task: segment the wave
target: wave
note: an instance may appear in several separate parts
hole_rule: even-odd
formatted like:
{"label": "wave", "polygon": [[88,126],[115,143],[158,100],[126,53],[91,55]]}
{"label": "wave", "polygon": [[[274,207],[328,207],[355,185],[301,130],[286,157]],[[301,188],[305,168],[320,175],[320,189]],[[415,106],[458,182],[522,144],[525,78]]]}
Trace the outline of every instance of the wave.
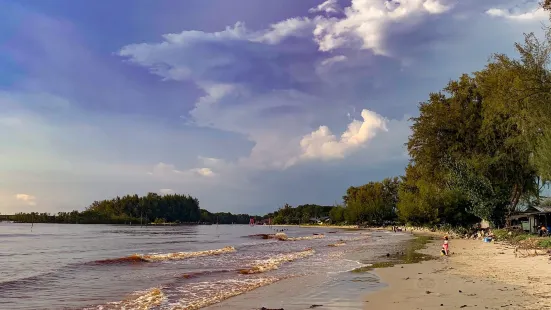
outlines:
{"label": "wave", "polygon": [[23,287],[23,288],[38,284],[39,282],[47,280],[52,277],[55,277],[58,270],[50,271],[29,276],[0,282],[0,292],[12,291],[16,291]]}
{"label": "wave", "polygon": [[315,234],[311,236],[297,237],[289,237],[284,233],[276,233],[275,236],[276,239],[283,241],[296,241],[307,240],[320,239],[325,237],[325,235],[321,234]]}
{"label": "wave", "polygon": [[345,242],[341,241],[331,244],[327,245],[330,247],[334,247],[345,246],[346,244]]}
{"label": "wave", "polygon": [[242,274],[252,274],[263,273],[271,270],[278,269],[278,267],[284,263],[293,261],[313,255],[316,252],[312,249],[306,249],[306,250],[298,252],[280,254],[270,258],[263,260],[256,260],[253,265],[247,268],[241,269],[238,271]]}
{"label": "wave", "polygon": [[197,257],[219,255],[223,254],[236,252],[236,248],[230,246],[219,249],[191,252],[181,252],[158,254],[160,253],[144,254],[135,254],[125,257],[118,258],[112,259],[98,260],[93,263],[97,264],[122,264],[131,263],[154,262],[174,260],[179,260]]}
{"label": "wave", "polygon": [[285,278],[267,277],[262,278],[251,278],[229,279],[213,282],[206,282],[194,283],[186,287],[182,287],[178,289],[178,293],[188,298],[182,299],[171,307],[172,310],[195,310],[218,303],[230,298],[253,290],[260,287],[272,284]]}
{"label": "wave", "polygon": [[153,307],[160,306],[162,302],[167,298],[160,288],[155,288],[145,291],[141,291],[133,293],[130,297],[122,301],[116,302],[111,302],[104,305],[97,306],[84,308],[84,310],[91,310],[95,309],[100,310],[115,310],[138,309],[144,309],[142,310],[150,309]]}
{"label": "wave", "polygon": [[249,235],[243,237],[249,238],[264,239],[274,239],[278,238],[275,236],[278,234],[252,234],[254,235]]}
{"label": "wave", "polygon": [[223,273],[233,272],[236,270],[223,269],[225,270],[213,270],[201,271],[185,273],[180,276],[180,278],[187,279],[191,279],[200,277],[206,275],[220,274]]}
{"label": "wave", "polygon": [[364,240],[371,239],[371,236],[369,235],[361,235],[363,236],[352,237],[344,236],[340,238],[344,241],[359,241]]}

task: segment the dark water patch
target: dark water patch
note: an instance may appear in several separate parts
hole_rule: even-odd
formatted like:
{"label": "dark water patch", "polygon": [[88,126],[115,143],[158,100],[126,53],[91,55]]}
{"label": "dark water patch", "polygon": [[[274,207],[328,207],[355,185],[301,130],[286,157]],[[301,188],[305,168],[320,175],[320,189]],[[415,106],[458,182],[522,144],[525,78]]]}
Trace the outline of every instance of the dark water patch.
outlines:
{"label": "dark water patch", "polygon": [[43,236],[53,236],[57,234],[47,234],[43,233],[39,234],[33,233],[26,233],[14,234],[6,233],[4,234],[0,234],[0,238],[7,238],[26,237],[32,237],[37,238]]}
{"label": "dark water patch", "polygon": [[389,253],[379,258],[381,260],[373,261],[361,261],[368,266],[362,266],[351,271],[355,273],[367,272],[379,268],[385,268],[392,267],[399,264],[412,264],[435,259],[435,256],[417,252],[427,247],[426,244],[432,241],[434,238],[427,236],[419,236],[407,242],[404,250],[391,254]]}
{"label": "dark water patch", "polygon": [[39,287],[43,284],[57,277],[57,271],[58,270],[44,273],[30,276],[22,278],[0,282],[0,296],[2,296],[2,293],[7,293],[11,291],[18,291],[22,288],[28,289],[34,287]]}
{"label": "dark water patch", "polygon": [[350,279],[350,281],[355,282],[372,283],[380,283],[379,279],[378,278],[370,277],[365,277],[357,276]]}
{"label": "dark water patch", "polygon": [[185,273],[179,276],[178,277],[178,278],[185,279],[193,279],[198,278],[204,276],[209,276],[226,273],[232,272],[236,272],[236,270],[233,270],[225,269],[223,270],[214,270],[200,271]]}

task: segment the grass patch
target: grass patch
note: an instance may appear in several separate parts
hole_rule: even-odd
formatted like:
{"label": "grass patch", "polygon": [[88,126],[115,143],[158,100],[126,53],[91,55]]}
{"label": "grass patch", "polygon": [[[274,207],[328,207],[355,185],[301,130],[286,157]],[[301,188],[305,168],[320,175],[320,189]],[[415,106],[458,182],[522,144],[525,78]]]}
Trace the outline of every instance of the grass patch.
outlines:
{"label": "grass patch", "polygon": [[529,250],[536,249],[551,249],[551,237],[540,237],[526,233],[522,231],[508,231],[504,229],[493,230],[493,232],[496,240],[510,243],[511,245],[515,246],[519,249]]}
{"label": "grass patch", "polygon": [[427,243],[431,242],[433,238],[429,236],[419,236],[414,239],[408,242],[404,251],[385,257],[387,260],[372,263],[368,266],[364,266],[355,269],[351,271],[355,273],[367,272],[379,268],[385,268],[392,267],[398,264],[411,264],[434,259],[434,256],[420,253],[416,252],[425,248]]}
{"label": "grass patch", "polygon": [[551,249],[551,238],[545,238],[538,241],[538,246],[541,248],[547,249]]}
{"label": "grass patch", "polygon": [[494,235],[496,241],[504,241],[509,243],[513,245],[519,245],[523,243],[527,240],[535,238],[535,236],[530,234],[523,231],[510,231],[503,229],[497,229],[492,231]]}

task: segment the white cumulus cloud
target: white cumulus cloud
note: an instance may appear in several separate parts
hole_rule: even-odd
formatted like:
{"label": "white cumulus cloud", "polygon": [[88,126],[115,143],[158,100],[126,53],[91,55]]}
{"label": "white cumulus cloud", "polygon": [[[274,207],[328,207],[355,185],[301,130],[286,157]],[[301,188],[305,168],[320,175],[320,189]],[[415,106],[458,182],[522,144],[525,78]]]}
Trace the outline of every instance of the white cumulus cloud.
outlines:
{"label": "white cumulus cloud", "polygon": [[16,194],[15,196],[16,200],[21,201],[28,205],[29,206],[36,206],[36,197],[28,194]]}
{"label": "white cumulus cloud", "polygon": [[215,176],[215,174],[210,168],[206,168],[206,167],[204,168],[195,168],[191,170],[193,172],[198,175],[205,177],[210,177]]}
{"label": "white cumulus cloud", "polygon": [[529,21],[546,20],[549,16],[547,12],[538,6],[536,7],[522,10],[516,9],[508,9],[492,8],[486,11],[486,14],[495,17],[504,18],[517,21]]}
{"label": "white cumulus cloud", "polygon": [[159,192],[160,193],[163,195],[165,195],[174,194],[174,190],[172,189],[160,189]]}
{"label": "white cumulus cloud", "polygon": [[387,120],[374,112],[364,109],[361,114],[364,121],[354,120],[348,125],[347,129],[339,138],[333,134],[327,126],[320,126],[319,129],[303,137],[300,143],[302,151],[301,157],[311,159],[320,159],[327,160],[329,159],[344,158],[347,153],[359,148],[364,147],[369,140],[375,137],[378,132],[387,131]]}
{"label": "white cumulus cloud", "polygon": [[338,0],[328,0],[315,7],[310,9],[309,12],[312,13],[324,12],[328,14],[335,14],[341,12],[342,12],[342,8],[339,5]]}
{"label": "white cumulus cloud", "polygon": [[435,15],[444,13],[451,9],[452,5],[444,3],[440,0],[403,0],[399,1],[393,0],[388,1],[372,0],[352,0],[351,5],[345,9],[345,17],[341,19],[334,18],[318,19],[314,33],[315,37],[321,51],[330,51],[335,49],[349,46],[357,42],[360,48],[372,50],[375,54],[382,55],[390,54],[386,49],[386,41],[390,32],[387,30],[391,26],[400,26],[400,31],[414,31],[414,26],[421,23],[424,15]]}
{"label": "white cumulus cloud", "polygon": [[154,165],[152,170],[146,173],[156,177],[163,178],[186,177],[195,176],[208,177],[212,177],[216,175],[213,170],[207,167],[195,168],[184,170],[177,169],[175,165],[159,162],[158,164]]}
{"label": "white cumulus cloud", "polygon": [[338,62],[346,61],[347,59],[347,57],[343,55],[337,55],[323,60],[321,63],[322,67],[323,66],[331,65]]}

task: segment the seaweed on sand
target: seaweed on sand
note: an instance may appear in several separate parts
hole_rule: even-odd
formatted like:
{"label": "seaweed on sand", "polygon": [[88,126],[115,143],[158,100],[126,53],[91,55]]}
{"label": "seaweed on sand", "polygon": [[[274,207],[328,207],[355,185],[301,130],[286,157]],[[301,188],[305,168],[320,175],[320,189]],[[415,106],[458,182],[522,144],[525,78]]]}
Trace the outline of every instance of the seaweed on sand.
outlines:
{"label": "seaweed on sand", "polygon": [[369,265],[360,267],[351,271],[356,273],[363,272],[367,272],[377,268],[383,268],[392,267],[399,264],[410,264],[430,260],[435,258],[434,256],[420,253],[418,251],[425,248],[427,243],[431,242],[433,238],[429,236],[418,236],[407,243],[405,251],[394,254],[388,254],[385,256],[385,260],[371,263]]}

